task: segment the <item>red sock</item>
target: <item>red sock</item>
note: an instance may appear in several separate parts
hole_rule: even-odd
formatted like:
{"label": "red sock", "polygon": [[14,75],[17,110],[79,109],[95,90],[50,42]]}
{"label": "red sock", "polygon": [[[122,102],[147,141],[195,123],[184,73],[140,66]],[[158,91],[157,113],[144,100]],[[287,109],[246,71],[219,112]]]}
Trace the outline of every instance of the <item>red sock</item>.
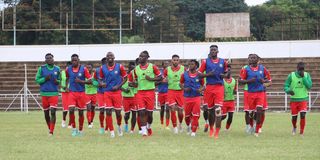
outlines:
{"label": "red sock", "polygon": [[70,122],[72,126],[72,128],[76,128],[75,117],[74,113],[71,114],[70,112],[69,116]]}
{"label": "red sock", "polygon": [[85,115],[80,116],[79,114],[79,131],[82,131],[83,130],[84,116]]}
{"label": "red sock", "polygon": [[100,128],[104,128],[104,113],[100,113],[99,116]]}
{"label": "red sock", "polygon": [[176,112],[175,111],[171,111],[171,119],[173,127],[176,127],[177,125],[177,121]]}
{"label": "red sock", "polygon": [[192,127],[191,130],[192,128],[192,132],[196,132],[197,129],[199,125],[198,121],[199,117],[197,116],[193,116],[192,119],[192,123],[191,121],[192,125],[191,123]]}
{"label": "red sock", "polygon": [[215,132],[214,135],[216,138],[219,134],[220,128],[215,128]]}
{"label": "red sock", "polygon": [[265,114],[262,114],[261,119],[261,128],[263,124],[265,119]]}
{"label": "red sock", "polygon": [[107,115],[106,117],[107,121],[107,124],[110,131],[113,131],[114,130],[112,116],[111,115]]}
{"label": "red sock", "polygon": [[141,129],[141,123],[140,116],[138,116],[137,119],[137,124],[140,131]]}
{"label": "red sock", "polygon": [[180,125],[183,121],[184,116],[183,111],[182,113],[178,113],[178,117]]}
{"label": "red sock", "polygon": [[189,126],[191,121],[190,117],[188,116],[189,117],[186,116],[185,118],[185,122],[187,126]]}
{"label": "red sock", "polygon": [[297,122],[297,120],[293,120],[292,118],[292,122],[293,128],[297,128],[296,124]]}
{"label": "red sock", "polygon": [[87,117],[88,124],[91,123],[91,111],[87,111],[86,115]]}
{"label": "red sock", "polygon": [[261,124],[256,124],[256,126],[255,130],[256,128],[255,133],[259,133],[259,129],[261,128]]}
{"label": "red sock", "polygon": [[253,126],[253,118],[250,118],[250,119],[249,123],[252,128]]}
{"label": "red sock", "polygon": [[107,116],[106,114],[105,121],[106,125],[105,128],[106,132],[108,129],[108,121]]}
{"label": "red sock", "polygon": [[166,127],[168,127],[170,122],[170,121],[171,120],[166,118]]}
{"label": "red sock", "polygon": [[229,129],[231,124],[230,123],[226,123],[226,129]]}
{"label": "red sock", "polygon": [[161,125],[163,125],[164,121],[164,117],[160,117]]}
{"label": "red sock", "polygon": [[120,126],[121,126],[122,117],[121,113],[119,117],[116,117],[117,121],[117,125]]}
{"label": "red sock", "polygon": [[91,112],[91,122],[93,122],[95,115],[95,111],[93,107],[93,110]]}
{"label": "red sock", "polygon": [[53,133],[54,131],[55,126],[55,122],[50,122],[50,133]]}
{"label": "red sock", "polygon": [[301,119],[300,117],[300,134],[303,134],[304,132],[305,125],[306,123],[306,119],[305,118]]}

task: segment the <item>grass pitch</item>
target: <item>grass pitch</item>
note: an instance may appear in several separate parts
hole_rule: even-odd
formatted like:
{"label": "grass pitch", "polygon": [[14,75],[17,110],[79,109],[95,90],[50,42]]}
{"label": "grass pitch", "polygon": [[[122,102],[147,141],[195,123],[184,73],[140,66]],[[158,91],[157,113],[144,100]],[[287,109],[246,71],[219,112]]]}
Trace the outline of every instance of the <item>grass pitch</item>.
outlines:
{"label": "grass pitch", "polygon": [[244,113],[235,113],[233,123],[229,132],[224,132],[225,120],[218,141],[208,137],[208,133],[203,133],[203,119],[201,116],[200,127],[195,138],[182,133],[175,136],[172,131],[161,128],[159,121],[159,112],[154,112],[154,122],[152,126],[154,135],[143,139],[137,132],[133,134],[125,133],[123,137],[116,137],[111,139],[109,134],[101,135],[98,132],[99,127],[97,113],[95,119],[94,129],[88,129],[85,121],[84,132],[84,136],[80,137],[71,137],[71,129],[61,128],[61,112],[57,112],[57,122],[54,136],[48,138],[48,132],[45,123],[43,113],[34,111],[28,114],[19,112],[0,112],[0,160],[21,159],[37,159],[41,160],[50,159],[62,160],[71,159],[88,159],[92,160],[101,159],[142,160],[158,160],[179,159],[183,160],[190,159],[194,160],[199,159],[223,159],[230,160],[235,159],[239,160],[244,159],[248,160],[271,159],[308,159],[313,160],[320,159],[320,113],[307,113],[307,123],[304,137],[291,135],[291,122],[289,113],[267,113],[262,132],[258,138],[244,132]]}

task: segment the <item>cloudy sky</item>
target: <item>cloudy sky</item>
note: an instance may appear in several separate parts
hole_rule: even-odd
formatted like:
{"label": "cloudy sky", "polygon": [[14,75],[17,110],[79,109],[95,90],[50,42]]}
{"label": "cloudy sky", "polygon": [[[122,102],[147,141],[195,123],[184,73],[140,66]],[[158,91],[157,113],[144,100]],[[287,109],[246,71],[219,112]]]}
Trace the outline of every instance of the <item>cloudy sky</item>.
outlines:
{"label": "cloudy sky", "polygon": [[246,3],[250,6],[262,4],[267,1],[269,0],[245,0]]}

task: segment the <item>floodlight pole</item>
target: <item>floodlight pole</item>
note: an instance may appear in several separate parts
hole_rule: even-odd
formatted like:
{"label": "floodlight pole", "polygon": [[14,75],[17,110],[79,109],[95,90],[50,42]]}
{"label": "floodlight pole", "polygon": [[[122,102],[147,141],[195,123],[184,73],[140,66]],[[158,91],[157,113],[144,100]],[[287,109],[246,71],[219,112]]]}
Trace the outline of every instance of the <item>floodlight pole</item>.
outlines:
{"label": "floodlight pole", "polygon": [[119,9],[120,7],[119,12],[119,44],[122,44],[122,3],[121,5],[122,1],[123,0],[120,0],[120,5]]}
{"label": "floodlight pole", "polygon": [[16,0],[15,0],[15,4],[13,10],[14,8],[13,17],[13,45],[16,46],[16,4],[17,6]]}

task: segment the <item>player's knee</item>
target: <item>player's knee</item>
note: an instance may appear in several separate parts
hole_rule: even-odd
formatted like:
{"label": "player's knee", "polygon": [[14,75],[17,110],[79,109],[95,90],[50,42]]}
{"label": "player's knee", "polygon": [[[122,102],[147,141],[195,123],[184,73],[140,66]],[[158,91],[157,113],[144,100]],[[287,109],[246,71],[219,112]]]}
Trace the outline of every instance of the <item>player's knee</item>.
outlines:
{"label": "player's knee", "polygon": [[306,113],[307,112],[300,112],[300,117],[301,119],[305,119]]}
{"label": "player's knee", "polygon": [[215,108],[215,112],[216,116],[222,116],[221,107],[220,106],[216,106]]}

